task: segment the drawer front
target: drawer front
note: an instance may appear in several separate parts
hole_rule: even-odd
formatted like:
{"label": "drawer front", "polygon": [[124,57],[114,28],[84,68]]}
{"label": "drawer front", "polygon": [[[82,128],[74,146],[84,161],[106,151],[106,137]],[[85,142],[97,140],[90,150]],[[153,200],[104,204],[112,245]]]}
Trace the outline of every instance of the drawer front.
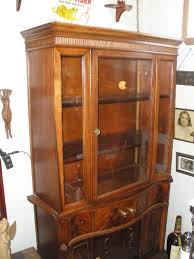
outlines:
{"label": "drawer front", "polygon": [[169,183],[165,183],[161,184],[155,185],[149,189],[148,194],[149,198],[148,199],[148,206],[151,206],[149,207],[156,205],[158,203],[168,203],[169,197],[169,193],[170,187]]}
{"label": "drawer front", "polygon": [[147,209],[147,193],[144,193],[137,197],[137,198],[119,202],[111,204],[111,205],[104,208],[97,209],[95,213],[95,229],[96,231],[103,230],[114,227],[121,226],[124,224],[129,223],[137,217],[144,211]]}
{"label": "drawer front", "polygon": [[82,213],[72,217],[71,220],[71,237],[73,238],[83,234],[86,234],[92,231],[92,214],[90,213]]}

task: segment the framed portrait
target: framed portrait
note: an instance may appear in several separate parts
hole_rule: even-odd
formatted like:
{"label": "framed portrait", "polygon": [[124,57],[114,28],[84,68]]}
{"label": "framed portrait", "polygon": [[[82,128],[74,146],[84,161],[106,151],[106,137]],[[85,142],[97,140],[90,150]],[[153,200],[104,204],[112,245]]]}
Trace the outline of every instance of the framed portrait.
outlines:
{"label": "framed portrait", "polygon": [[194,156],[189,155],[177,152],[176,155],[176,171],[184,174],[189,175],[194,177]]}
{"label": "framed portrait", "polygon": [[175,121],[174,134],[174,138],[178,140],[194,143],[194,110],[183,109],[181,108],[176,108],[175,111]]}

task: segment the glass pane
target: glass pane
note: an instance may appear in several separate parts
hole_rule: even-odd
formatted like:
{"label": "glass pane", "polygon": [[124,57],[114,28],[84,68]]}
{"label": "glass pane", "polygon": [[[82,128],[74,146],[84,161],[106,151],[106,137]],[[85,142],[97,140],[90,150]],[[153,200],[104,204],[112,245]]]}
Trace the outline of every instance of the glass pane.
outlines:
{"label": "glass pane", "polygon": [[62,99],[63,107],[63,136],[64,166],[65,196],[65,201],[67,204],[79,201],[84,199],[84,193],[83,170],[83,131],[82,98],[82,57],[76,57],[62,56],[62,91],[63,101]]}
{"label": "glass pane", "polygon": [[98,139],[98,195],[112,191],[130,184],[141,182],[147,180],[147,160],[149,140],[150,106],[151,72],[152,62],[147,60],[140,60],[125,58],[99,58],[99,78],[98,85],[99,89],[98,120],[98,125],[100,132]]}
{"label": "glass pane", "polygon": [[157,173],[164,172],[167,170],[168,162],[168,152],[169,132],[170,110],[171,101],[170,96],[172,84],[172,75],[173,63],[170,61],[161,61],[160,64],[160,71],[159,76],[160,74],[159,83],[159,102],[158,123],[158,133],[157,148],[156,167],[156,171]]}

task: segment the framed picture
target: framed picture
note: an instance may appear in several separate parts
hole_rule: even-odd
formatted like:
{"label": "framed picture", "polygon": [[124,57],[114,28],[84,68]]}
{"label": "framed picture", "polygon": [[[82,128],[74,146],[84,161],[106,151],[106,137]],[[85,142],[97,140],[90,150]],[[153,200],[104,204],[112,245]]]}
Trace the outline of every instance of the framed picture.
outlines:
{"label": "framed picture", "polygon": [[194,71],[177,71],[176,74],[176,84],[190,86],[194,86]]}
{"label": "framed picture", "polygon": [[177,152],[176,155],[176,171],[184,174],[189,175],[194,177],[194,156],[188,155],[181,153]]}
{"label": "framed picture", "polygon": [[194,110],[192,110],[176,108],[175,111],[175,127],[174,138],[180,140],[189,142],[194,143]]}

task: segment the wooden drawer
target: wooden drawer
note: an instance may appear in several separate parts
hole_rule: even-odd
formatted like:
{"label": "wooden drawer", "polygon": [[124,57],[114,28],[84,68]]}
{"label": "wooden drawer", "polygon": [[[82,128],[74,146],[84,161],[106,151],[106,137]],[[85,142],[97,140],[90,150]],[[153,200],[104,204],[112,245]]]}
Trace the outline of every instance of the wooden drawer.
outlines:
{"label": "wooden drawer", "polygon": [[169,183],[164,183],[162,184],[158,184],[151,187],[148,192],[148,206],[153,206],[159,203],[163,203],[168,202],[169,196],[169,192],[170,188]]}
{"label": "wooden drawer", "polygon": [[80,235],[88,233],[92,231],[92,214],[90,213],[82,213],[72,217],[71,220],[71,237],[73,238]]}
{"label": "wooden drawer", "polygon": [[148,203],[147,200],[147,192],[143,193],[137,197],[133,198],[123,201],[111,204],[111,205],[106,207],[97,209],[95,213],[95,230],[97,231],[115,227],[128,223],[133,220],[137,217],[141,215],[147,208]]}

